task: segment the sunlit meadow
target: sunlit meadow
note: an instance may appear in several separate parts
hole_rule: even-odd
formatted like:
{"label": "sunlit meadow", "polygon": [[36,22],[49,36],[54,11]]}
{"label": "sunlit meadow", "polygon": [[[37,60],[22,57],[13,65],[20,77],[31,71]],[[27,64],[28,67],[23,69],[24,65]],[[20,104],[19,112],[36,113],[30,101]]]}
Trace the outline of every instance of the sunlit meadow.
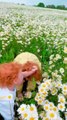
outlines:
{"label": "sunlit meadow", "polygon": [[42,78],[43,78],[40,83],[35,83],[34,81],[35,86],[35,90],[31,91],[28,91],[24,96],[21,103],[19,103],[19,107],[18,111],[19,115],[21,115],[22,120],[67,120],[67,75],[66,71],[67,67],[67,11],[60,10],[56,10],[44,8],[31,7],[27,6],[16,5],[2,4],[0,3],[0,51],[0,63],[8,62],[13,60],[16,56],[18,54],[22,52],[27,51],[31,52],[38,56],[42,64],[42,71],[43,73]]}

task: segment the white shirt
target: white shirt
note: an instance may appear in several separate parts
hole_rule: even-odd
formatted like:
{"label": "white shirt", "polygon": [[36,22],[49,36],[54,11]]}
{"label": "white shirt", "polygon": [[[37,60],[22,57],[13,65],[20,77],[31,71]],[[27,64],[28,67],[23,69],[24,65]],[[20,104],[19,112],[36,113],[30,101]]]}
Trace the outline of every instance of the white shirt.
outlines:
{"label": "white shirt", "polygon": [[14,102],[16,95],[16,89],[15,89],[12,91],[11,91],[7,88],[0,88],[0,113],[4,118],[6,120],[14,120]]}

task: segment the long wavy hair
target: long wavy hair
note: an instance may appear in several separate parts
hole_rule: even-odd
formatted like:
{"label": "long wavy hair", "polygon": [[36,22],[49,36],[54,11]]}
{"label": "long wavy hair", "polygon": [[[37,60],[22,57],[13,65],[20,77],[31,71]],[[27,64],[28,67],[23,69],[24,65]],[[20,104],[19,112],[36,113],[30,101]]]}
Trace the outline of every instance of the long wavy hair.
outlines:
{"label": "long wavy hair", "polygon": [[6,63],[0,64],[0,87],[4,88],[5,87],[9,87],[14,84],[14,80],[17,79],[18,75],[20,70],[22,70],[22,65],[18,64],[19,63],[8,62],[10,63]]}
{"label": "long wavy hair", "polygon": [[9,87],[14,84],[14,79],[15,81],[18,77],[19,72],[22,71],[28,71],[32,70],[33,65],[34,66],[37,66],[38,70],[34,73],[25,79],[28,80],[32,80],[33,76],[34,77],[36,81],[40,81],[42,77],[41,71],[38,66],[38,65],[32,62],[28,62],[24,64],[24,65],[12,62],[8,62],[10,63],[6,63],[0,64],[0,88],[3,87],[1,88],[8,87]]}

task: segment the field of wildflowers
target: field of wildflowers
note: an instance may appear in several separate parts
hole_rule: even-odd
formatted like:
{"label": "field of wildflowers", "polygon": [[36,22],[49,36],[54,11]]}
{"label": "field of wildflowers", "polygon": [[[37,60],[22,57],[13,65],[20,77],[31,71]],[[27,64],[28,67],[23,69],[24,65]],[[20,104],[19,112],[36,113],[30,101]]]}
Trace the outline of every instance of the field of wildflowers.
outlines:
{"label": "field of wildflowers", "polygon": [[15,57],[20,53],[26,51],[28,51],[37,55],[40,60],[42,64],[42,68],[43,74],[42,73],[43,78],[41,82],[39,83],[35,83],[34,81],[35,86],[35,90],[26,93],[23,98],[22,102],[19,103],[19,107],[18,112],[21,116],[23,120],[67,120],[67,75],[66,71],[67,67],[67,11],[60,10],[56,10],[44,8],[40,8],[25,6],[18,5],[14,5],[2,4],[4,5],[0,5],[0,63],[8,62],[14,60]]}

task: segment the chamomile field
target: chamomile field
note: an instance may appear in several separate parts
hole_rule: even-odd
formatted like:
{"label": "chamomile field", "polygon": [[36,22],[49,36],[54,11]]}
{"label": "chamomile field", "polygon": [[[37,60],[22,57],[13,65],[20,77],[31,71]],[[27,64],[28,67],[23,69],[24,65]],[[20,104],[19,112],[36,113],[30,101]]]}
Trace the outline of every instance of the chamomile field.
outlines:
{"label": "chamomile field", "polygon": [[22,119],[23,120],[67,120],[67,112],[66,114],[67,108],[67,70],[66,72],[67,66],[67,11],[59,10],[55,9],[42,8],[29,6],[17,5],[2,3],[0,3],[0,64],[3,63],[13,61],[14,59],[19,53],[27,51],[33,53],[38,57],[42,64],[42,73],[43,78],[40,83],[36,83],[34,80],[35,89],[32,91],[28,91],[24,96],[21,103],[19,101],[18,103],[19,105],[18,112]]}

